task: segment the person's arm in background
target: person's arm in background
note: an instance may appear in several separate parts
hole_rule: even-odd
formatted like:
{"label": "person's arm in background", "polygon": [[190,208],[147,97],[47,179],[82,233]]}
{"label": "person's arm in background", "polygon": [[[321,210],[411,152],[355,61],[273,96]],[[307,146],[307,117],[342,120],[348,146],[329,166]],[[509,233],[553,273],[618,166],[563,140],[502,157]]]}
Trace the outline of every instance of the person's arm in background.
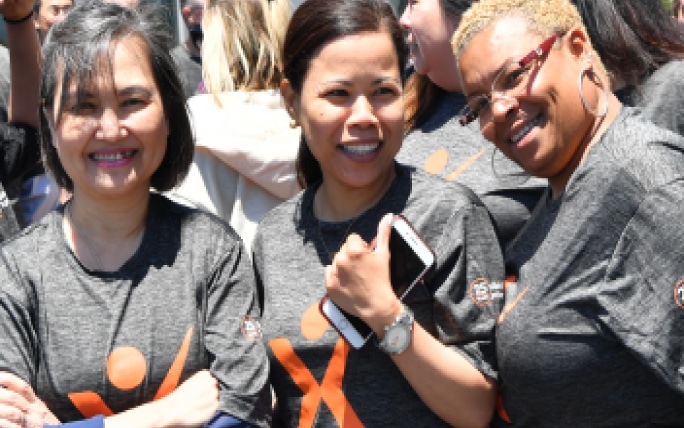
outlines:
{"label": "person's arm in background", "polygon": [[23,123],[38,128],[39,124],[39,91],[41,67],[41,61],[40,45],[32,16],[33,1],[27,0],[0,0],[0,10],[6,23],[10,61],[11,82],[10,87],[10,98],[8,111],[9,121]]}
{"label": "person's arm in background", "polygon": [[38,136],[39,118],[39,91],[41,67],[40,45],[32,17],[33,0],[0,0],[0,11],[6,23],[10,63],[10,98],[8,110],[10,123],[0,124],[0,182],[10,182],[22,175],[40,160],[40,152]]}

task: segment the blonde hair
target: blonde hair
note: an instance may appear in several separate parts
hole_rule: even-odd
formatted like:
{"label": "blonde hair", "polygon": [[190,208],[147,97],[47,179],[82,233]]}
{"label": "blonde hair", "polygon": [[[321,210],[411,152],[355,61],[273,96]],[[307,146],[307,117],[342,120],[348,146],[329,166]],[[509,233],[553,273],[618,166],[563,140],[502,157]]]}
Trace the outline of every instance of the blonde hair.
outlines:
{"label": "blonde hair", "polygon": [[[497,20],[508,17],[519,17],[528,23],[530,31],[536,32],[543,37],[548,37],[556,32],[569,30],[574,27],[579,27],[586,35],[588,33],[576,8],[567,0],[481,0],[474,3],[472,7],[462,15],[459,26],[452,37],[452,48],[458,62],[463,51],[469,44],[475,36],[493,24]],[[587,41],[593,52],[593,48],[587,35]]]}
{"label": "blonde hair", "polygon": [[291,14],[289,0],[208,0],[204,13],[202,24],[205,37],[202,46],[203,78],[206,91],[215,95],[223,92],[242,91],[256,91],[279,88],[282,77],[282,49],[286,30]]}

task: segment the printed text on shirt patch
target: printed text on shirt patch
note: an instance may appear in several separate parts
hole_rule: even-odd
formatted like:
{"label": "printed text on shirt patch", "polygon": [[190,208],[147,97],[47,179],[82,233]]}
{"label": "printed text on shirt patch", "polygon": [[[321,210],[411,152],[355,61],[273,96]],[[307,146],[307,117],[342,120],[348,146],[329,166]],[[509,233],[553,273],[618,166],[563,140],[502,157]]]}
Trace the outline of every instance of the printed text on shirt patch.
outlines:
{"label": "printed text on shirt patch", "polygon": [[674,298],[676,303],[680,308],[684,309],[684,279],[682,279],[675,285],[674,292]]}
{"label": "printed text on shirt patch", "polygon": [[262,333],[262,329],[260,324],[258,320],[249,315],[246,315],[242,318],[240,327],[242,332],[243,336],[249,340],[257,341],[261,339]]}
{"label": "printed text on shirt patch", "polygon": [[502,299],[504,295],[503,292],[503,285],[496,283],[492,284],[484,278],[477,278],[469,285],[469,293],[472,300],[477,306],[486,306],[491,303],[495,299]]}

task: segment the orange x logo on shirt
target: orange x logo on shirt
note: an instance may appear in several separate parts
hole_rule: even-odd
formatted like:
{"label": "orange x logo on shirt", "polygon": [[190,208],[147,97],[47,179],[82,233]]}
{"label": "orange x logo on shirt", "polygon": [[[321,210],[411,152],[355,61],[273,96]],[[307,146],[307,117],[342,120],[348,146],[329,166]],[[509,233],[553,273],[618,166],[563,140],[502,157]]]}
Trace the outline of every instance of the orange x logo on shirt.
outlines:
{"label": "orange x logo on shirt", "polygon": [[[110,382],[119,389],[126,390],[133,389],[142,383],[147,371],[145,359],[140,351],[132,347],[120,347],[112,351],[107,361],[107,376]],[[178,386],[188,353],[193,332],[193,327],[190,327],[174,360],[156,394],[154,400],[162,398],[174,390]],[[91,418],[98,415],[111,416],[115,414],[95,391],[82,391],[68,394],[69,399],[85,418]]]}
{"label": "orange x logo on shirt", "polygon": [[[321,383],[317,381],[305,364],[296,353],[288,339],[284,338],[275,338],[268,342],[275,356],[286,370],[303,393],[298,428],[308,428],[313,426],[321,401],[325,402],[340,427],[345,428],[355,428],[364,426],[343,393],[342,387],[350,345],[341,337],[335,344],[331,358]],[[303,313],[301,321],[301,333],[308,340],[314,341],[320,339],[330,326],[318,309],[318,303],[314,303]]]}

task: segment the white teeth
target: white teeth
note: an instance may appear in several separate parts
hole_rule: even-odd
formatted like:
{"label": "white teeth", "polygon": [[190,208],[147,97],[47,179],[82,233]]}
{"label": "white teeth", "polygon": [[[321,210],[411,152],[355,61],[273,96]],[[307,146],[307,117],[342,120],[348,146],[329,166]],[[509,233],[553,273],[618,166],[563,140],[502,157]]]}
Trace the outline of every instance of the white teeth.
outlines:
{"label": "white teeth", "polygon": [[342,150],[358,155],[362,155],[370,153],[377,149],[379,145],[379,142],[374,144],[358,145],[353,145],[341,146]]}
{"label": "white teeth", "polygon": [[121,153],[101,154],[92,154],[92,158],[97,161],[115,161],[120,160],[133,155],[134,151],[133,150]]}
{"label": "white teeth", "polygon": [[540,118],[539,117],[529,123],[522,129],[511,138],[512,143],[516,143],[521,139],[529,132],[531,131],[531,129],[539,123]]}

